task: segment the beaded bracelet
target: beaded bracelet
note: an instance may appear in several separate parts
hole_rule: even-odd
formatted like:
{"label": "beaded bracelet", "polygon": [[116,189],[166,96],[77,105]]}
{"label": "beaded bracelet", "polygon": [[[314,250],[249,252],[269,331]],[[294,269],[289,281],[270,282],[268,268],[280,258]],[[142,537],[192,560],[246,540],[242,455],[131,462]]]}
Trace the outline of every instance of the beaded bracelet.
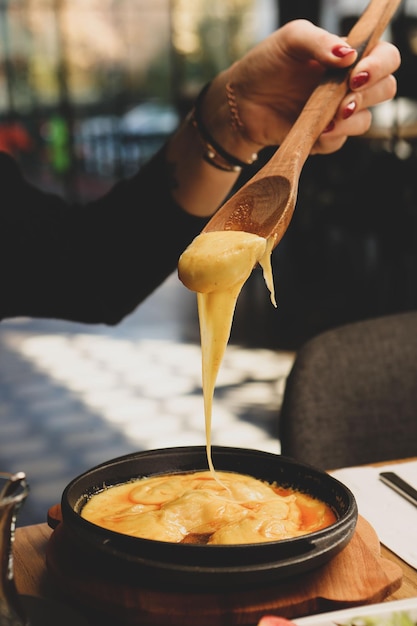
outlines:
{"label": "beaded bracelet", "polygon": [[249,161],[242,161],[229,153],[220,146],[209,133],[204,124],[201,117],[201,105],[203,98],[211,83],[207,83],[198,96],[189,117],[190,122],[197,132],[204,149],[203,156],[204,160],[214,167],[220,170],[230,172],[240,172],[242,168],[252,164],[257,160],[258,156],[255,152]]}

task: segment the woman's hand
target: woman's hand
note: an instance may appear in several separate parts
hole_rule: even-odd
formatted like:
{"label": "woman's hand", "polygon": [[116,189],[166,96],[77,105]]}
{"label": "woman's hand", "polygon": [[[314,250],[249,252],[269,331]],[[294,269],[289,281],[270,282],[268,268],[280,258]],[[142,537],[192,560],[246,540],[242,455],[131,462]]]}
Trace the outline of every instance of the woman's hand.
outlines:
{"label": "woman's hand", "polygon": [[[215,77],[199,103],[199,119],[206,132],[225,152],[242,162],[249,163],[263,147],[279,145],[287,134],[310,95],[328,68],[343,68],[351,66],[357,58],[357,52],[348,46],[345,40],[322,29],[305,20],[295,20],[281,27],[229,68]],[[393,75],[400,65],[400,54],[395,46],[386,42],[379,42],[369,55],[359,61],[352,71],[350,79],[350,90],[339,107],[331,126],[321,135],[312,152],[331,153],[342,147],[348,137],[365,133],[371,125],[370,107],[394,97],[396,90],[396,81]],[[185,123],[168,144],[167,157],[172,173],[172,196],[187,212],[201,216],[211,216],[230,191],[238,176],[234,170],[222,171],[207,162],[207,145],[202,147],[202,138],[191,123]]]}
{"label": "woman's hand", "polygon": [[[342,68],[350,66],[356,60],[357,52],[346,44],[345,40],[322,29],[305,20],[294,20],[280,28],[253,49],[217,78],[211,88],[215,99],[216,81],[219,89],[225,89],[225,83],[232,86],[241,137],[245,139],[250,151],[258,146],[279,145],[293,124],[309,96],[318,83],[327,68],[337,67]],[[349,84],[350,90],[339,107],[333,122],[316,144],[314,152],[329,153],[339,149],[348,137],[365,133],[371,125],[371,113],[368,108],[395,97],[397,81],[393,75],[400,65],[400,53],[394,45],[387,42],[381,42],[353,68]],[[214,135],[216,130],[212,122],[211,128]],[[229,150],[233,152],[229,139]],[[206,110],[211,105],[207,101]]]}

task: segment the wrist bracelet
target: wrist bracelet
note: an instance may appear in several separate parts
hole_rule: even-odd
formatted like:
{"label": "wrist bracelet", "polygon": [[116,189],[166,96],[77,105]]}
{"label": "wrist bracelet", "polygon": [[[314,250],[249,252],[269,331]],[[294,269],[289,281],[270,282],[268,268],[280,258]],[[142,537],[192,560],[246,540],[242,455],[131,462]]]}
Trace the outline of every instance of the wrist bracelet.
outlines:
{"label": "wrist bracelet", "polygon": [[207,83],[203,89],[199,93],[189,117],[190,122],[197,132],[204,149],[203,156],[204,160],[214,167],[223,171],[234,172],[240,172],[245,167],[255,162],[258,157],[257,153],[252,154],[251,159],[245,162],[235,157],[222,148],[209,133],[204,124],[201,117],[201,103],[211,83]]}

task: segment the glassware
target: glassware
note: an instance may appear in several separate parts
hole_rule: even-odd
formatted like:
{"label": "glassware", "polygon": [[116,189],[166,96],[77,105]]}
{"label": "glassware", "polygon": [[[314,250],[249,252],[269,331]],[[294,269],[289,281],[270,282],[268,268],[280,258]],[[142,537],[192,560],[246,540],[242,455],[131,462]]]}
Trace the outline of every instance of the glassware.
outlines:
{"label": "glassware", "polygon": [[0,626],[29,626],[29,622],[21,605],[19,596],[15,587],[13,553],[12,548],[14,540],[17,514],[29,492],[26,476],[22,471],[15,474],[0,472]]}

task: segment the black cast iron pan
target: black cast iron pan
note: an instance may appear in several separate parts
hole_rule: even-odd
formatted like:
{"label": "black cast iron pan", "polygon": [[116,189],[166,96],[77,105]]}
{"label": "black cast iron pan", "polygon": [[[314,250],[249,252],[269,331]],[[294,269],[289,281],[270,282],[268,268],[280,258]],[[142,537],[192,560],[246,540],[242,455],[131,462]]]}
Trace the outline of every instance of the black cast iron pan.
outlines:
{"label": "black cast iron pan", "polygon": [[170,543],[132,537],[104,529],[83,519],[79,513],[90,496],[108,486],[125,482],[135,478],[164,473],[185,472],[207,469],[206,447],[199,446],[170,448],[134,453],[108,461],[87,471],[70,482],[63,492],[61,503],[62,518],[66,536],[85,556],[123,576],[142,580],[148,584],[169,582],[170,586],[184,586],[198,589],[219,587],[224,589],[267,584],[309,571],[329,561],[347,545],[354,533],[358,515],[356,501],[348,488],[325,472],[282,456],[255,450],[214,446],[211,451],[215,469],[247,474],[263,480],[294,488],[318,498],[331,506],[337,515],[337,522],[324,529],[298,538],[264,543],[229,545],[203,545]]}

